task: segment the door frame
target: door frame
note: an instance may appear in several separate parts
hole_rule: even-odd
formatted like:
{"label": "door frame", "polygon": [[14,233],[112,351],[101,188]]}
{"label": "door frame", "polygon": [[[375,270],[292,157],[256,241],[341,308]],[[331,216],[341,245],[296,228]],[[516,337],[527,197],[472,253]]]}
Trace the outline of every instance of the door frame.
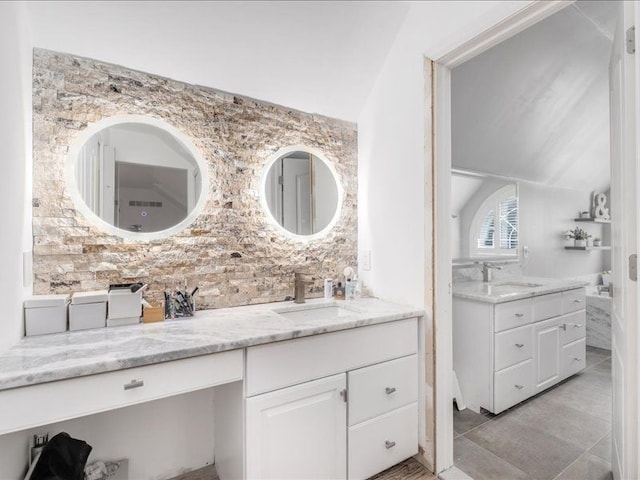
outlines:
{"label": "door frame", "polygon": [[452,379],[453,365],[453,341],[451,315],[452,306],[452,257],[449,247],[451,164],[451,70],[459,65],[557,12],[573,4],[575,0],[552,0],[548,1],[534,1],[436,60],[426,59],[426,63],[430,65],[429,74],[425,75],[426,89],[432,95],[426,95],[425,109],[427,118],[431,118],[427,128],[425,145],[432,145],[426,161],[432,160],[431,165],[427,164],[426,173],[431,175],[430,185],[432,196],[430,215],[433,223],[433,248],[432,255],[433,317],[435,377],[435,474],[439,473],[453,466],[453,383]]}

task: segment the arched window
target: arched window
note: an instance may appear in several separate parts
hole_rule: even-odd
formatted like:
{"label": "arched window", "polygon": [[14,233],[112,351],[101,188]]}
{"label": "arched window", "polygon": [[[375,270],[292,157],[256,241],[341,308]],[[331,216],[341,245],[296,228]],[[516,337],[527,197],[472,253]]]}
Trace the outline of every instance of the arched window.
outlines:
{"label": "arched window", "polygon": [[513,255],[517,254],[518,240],[518,202],[516,185],[512,184],[503,187],[488,197],[482,204],[476,213],[471,224],[470,235],[470,252],[472,256],[480,256]]}

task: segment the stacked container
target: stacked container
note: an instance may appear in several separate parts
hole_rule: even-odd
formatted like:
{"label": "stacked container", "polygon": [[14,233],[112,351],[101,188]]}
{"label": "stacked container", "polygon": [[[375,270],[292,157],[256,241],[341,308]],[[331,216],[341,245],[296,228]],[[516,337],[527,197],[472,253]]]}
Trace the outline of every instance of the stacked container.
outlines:
{"label": "stacked container", "polygon": [[69,306],[69,330],[79,330],[105,327],[106,323],[108,293],[105,289],[101,291],[74,293]]}
{"label": "stacked container", "polygon": [[67,330],[67,307],[69,298],[68,294],[57,294],[53,295],[41,295],[29,297],[24,301],[25,315],[25,334],[28,336],[63,332]]}
{"label": "stacked container", "polygon": [[112,285],[108,293],[108,312],[107,327],[136,324],[140,322],[140,318],[142,314],[142,295],[143,289],[141,288],[133,292],[130,287],[121,288],[123,287],[115,288]]}

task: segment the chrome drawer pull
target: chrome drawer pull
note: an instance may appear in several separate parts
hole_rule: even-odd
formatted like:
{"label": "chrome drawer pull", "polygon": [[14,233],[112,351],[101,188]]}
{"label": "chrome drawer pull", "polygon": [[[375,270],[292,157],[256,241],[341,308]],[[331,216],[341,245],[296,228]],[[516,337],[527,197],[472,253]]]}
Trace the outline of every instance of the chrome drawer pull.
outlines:
{"label": "chrome drawer pull", "polygon": [[124,390],[129,390],[137,388],[144,386],[144,382],[141,380],[137,380],[133,379],[130,383],[124,385]]}
{"label": "chrome drawer pull", "polygon": [[523,385],[520,385],[516,384],[515,387],[520,390],[522,390],[524,388]]}
{"label": "chrome drawer pull", "polygon": [[577,361],[581,361],[582,359],[578,357],[573,357],[572,356],[573,360]]}
{"label": "chrome drawer pull", "polygon": [[385,445],[386,449],[390,449],[394,447],[396,444],[396,442],[394,441],[390,441],[386,440],[385,443]]}
{"label": "chrome drawer pull", "polygon": [[390,395],[391,394],[397,391],[395,387],[386,387],[385,390],[386,394]]}
{"label": "chrome drawer pull", "polygon": [[565,332],[567,327],[566,324],[562,324],[558,326],[560,327],[559,328],[563,329]]}
{"label": "chrome drawer pull", "polygon": [[573,300],[574,301],[572,302],[577,304],[582,302],[581,300],[577,299]]}
{"label": "chrome drawer pull", "polygon": [[523,317],[525,315],[521,313],[516,313],[515,316],[519,318]]}
{"label": "chrome drawer pull", "polygon": [[581,328],[582,326],[582,324],[574,324],[574,327],[577,328]]}
{"label": "chrome drawer pull", "polygon": [[517,343],[515,345],[517,348],[521,348],[525,346],[523,345],[525,344]]}

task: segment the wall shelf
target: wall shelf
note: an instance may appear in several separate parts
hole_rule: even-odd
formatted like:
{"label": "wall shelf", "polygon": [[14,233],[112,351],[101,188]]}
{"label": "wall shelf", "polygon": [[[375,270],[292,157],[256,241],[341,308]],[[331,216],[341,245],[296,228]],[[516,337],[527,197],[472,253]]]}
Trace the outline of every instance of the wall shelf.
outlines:
{"label": "wall shelf", "polygon": [[583,247],[575,246],[565,246],[564,248],[567,250],[589,251],[592,250],[611,250],[611,246],[587,246]]}
{"label": "wall shelf", "polygon": [[608,220],[593,218],[575,218],[574,221],[577,222],[586,222],[604,224],[610,224],[612,220]]}

